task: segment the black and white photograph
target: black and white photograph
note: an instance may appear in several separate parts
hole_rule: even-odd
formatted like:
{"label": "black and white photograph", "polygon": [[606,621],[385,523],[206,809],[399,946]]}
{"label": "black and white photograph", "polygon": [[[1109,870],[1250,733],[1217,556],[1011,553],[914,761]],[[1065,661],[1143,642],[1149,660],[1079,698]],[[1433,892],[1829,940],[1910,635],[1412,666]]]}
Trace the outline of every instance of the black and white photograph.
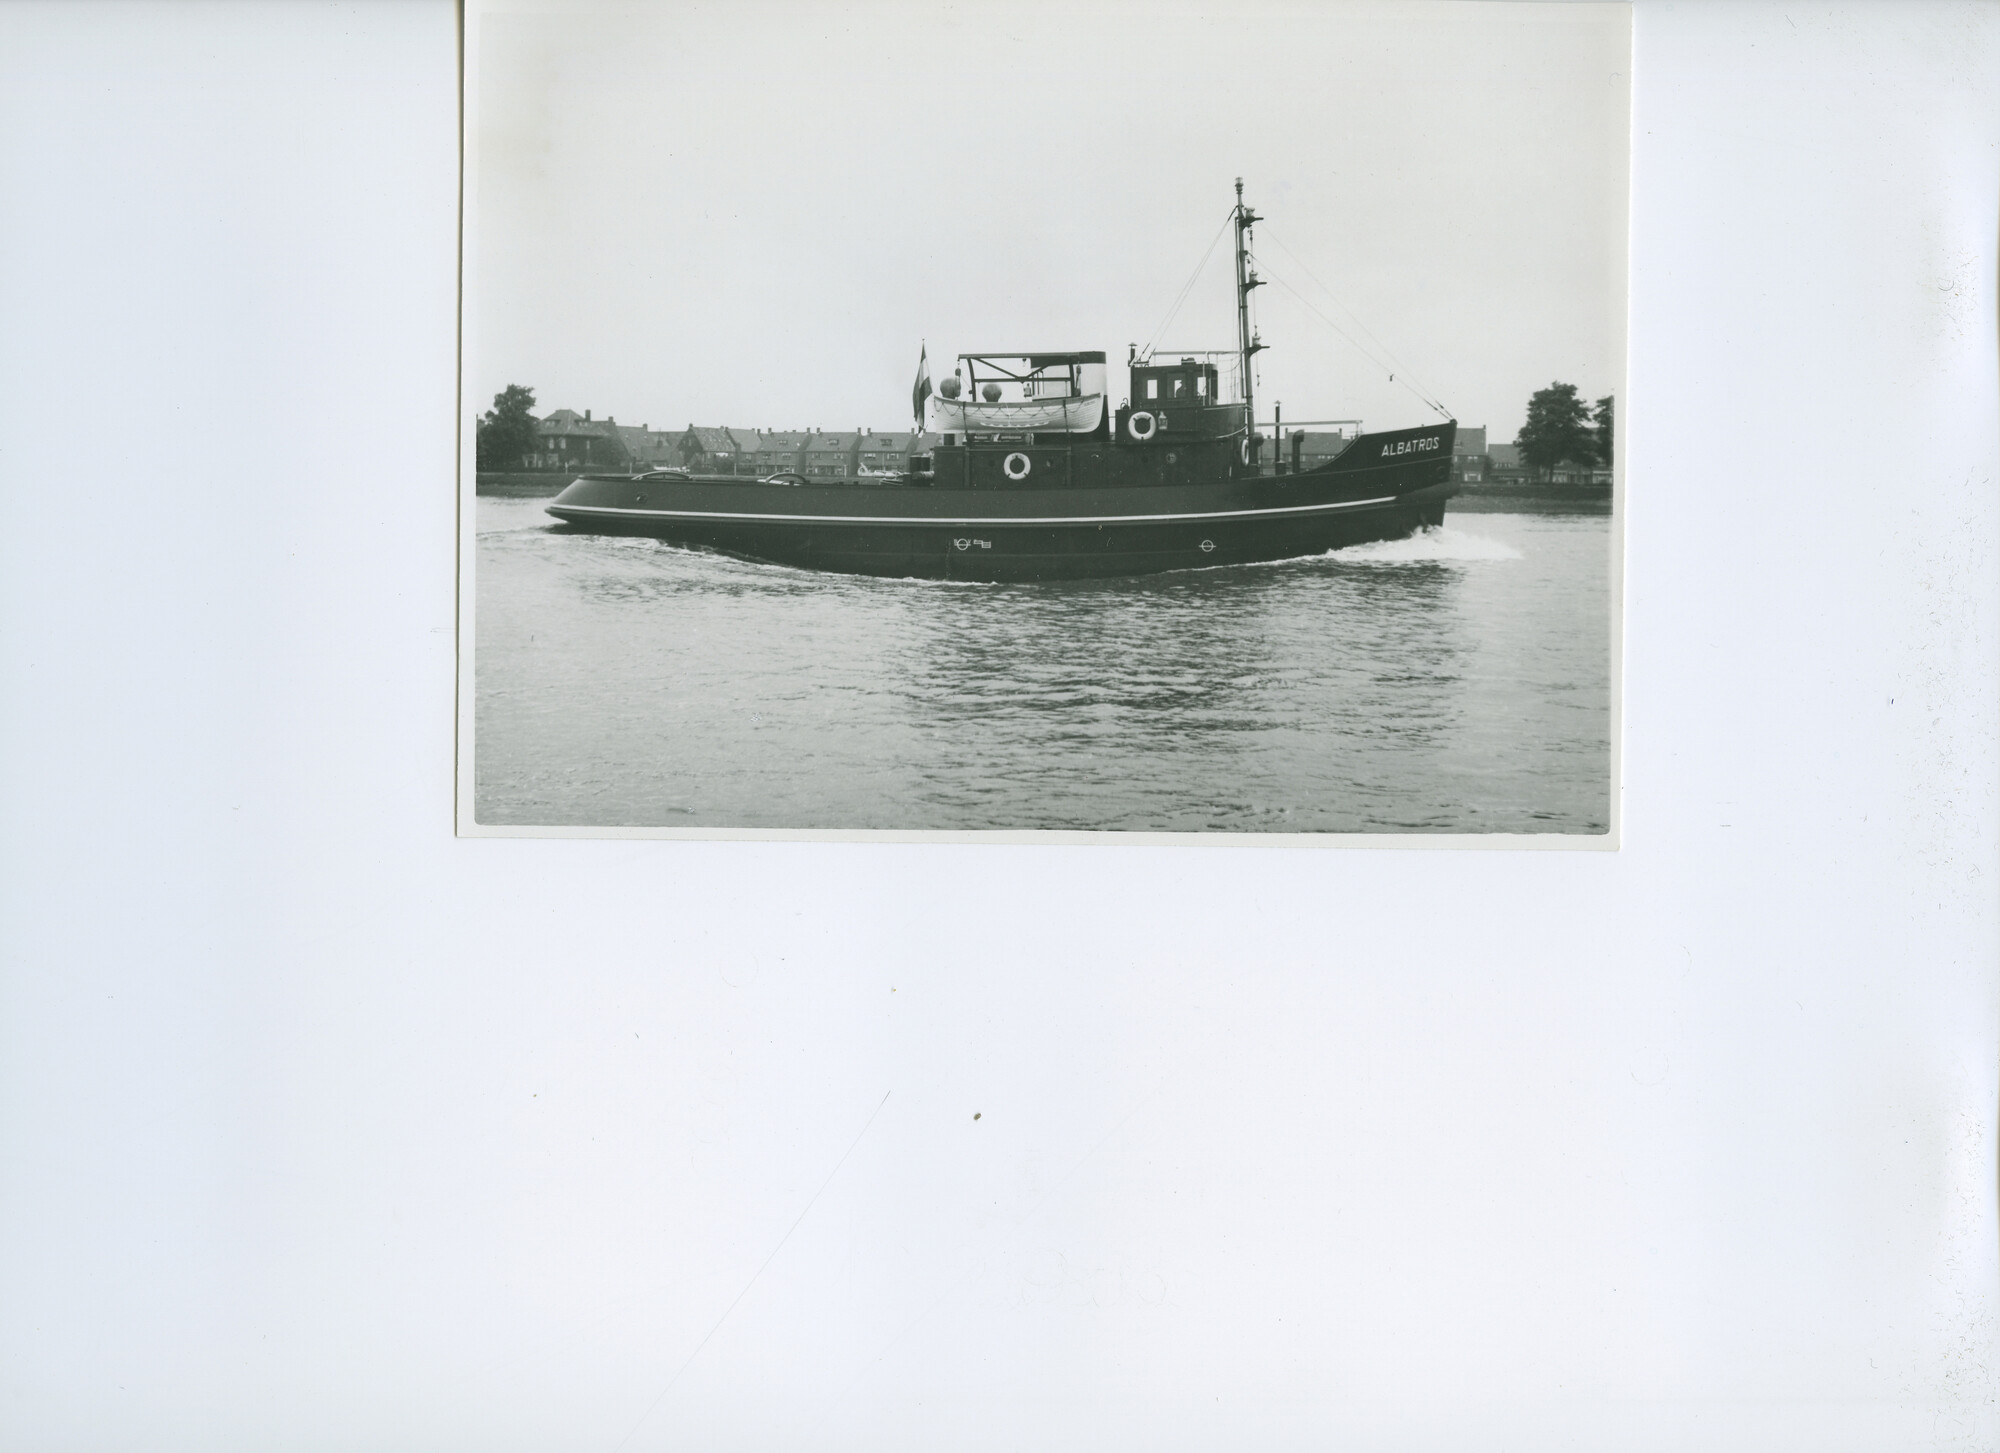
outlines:
{"label": "black and white photograph", "polygon": [[1631,13],[1625,4],[1041,5],[984,10],[877,3],[816,7],[770,1],[731,7],[472,4],[466,22],[460,824],[466,833],[1141,833],[1310,841],[1615,847],[1621,470],[1631,98]]}

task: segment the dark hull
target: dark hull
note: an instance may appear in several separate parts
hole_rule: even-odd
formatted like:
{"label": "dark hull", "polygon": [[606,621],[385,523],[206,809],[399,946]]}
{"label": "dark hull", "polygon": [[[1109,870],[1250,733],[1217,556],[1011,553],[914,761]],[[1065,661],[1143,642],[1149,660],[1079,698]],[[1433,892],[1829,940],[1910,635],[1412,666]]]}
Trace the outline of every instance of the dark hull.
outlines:
{"label": "dark hull", "polygon": [[547,509],[571,528],[596,533],[641,535],[748,559],[819,570],[881,576],[1009,582],[1111,577],[1300,557],[1359,543],[1400,538],[1441,522],[1451,485],[1448,425],[1441,451],[1383,459],[1400,442],[1441,433],[1435,429],[1363,437],[1333,464],[1303,473],[1269,476],[1244,471],[1211,483],[1187,482],[1091,487],[1082,469],[1068,474],[1062,487],[1023,488],[872,483],[794,486],[741,482],[586,477],[573,482]]}

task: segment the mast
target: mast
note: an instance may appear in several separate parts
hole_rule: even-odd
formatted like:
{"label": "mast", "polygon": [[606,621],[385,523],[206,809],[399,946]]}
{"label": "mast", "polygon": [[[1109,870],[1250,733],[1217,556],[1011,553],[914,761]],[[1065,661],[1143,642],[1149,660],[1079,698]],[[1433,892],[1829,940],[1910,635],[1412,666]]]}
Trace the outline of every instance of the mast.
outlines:
{"label": "mast", "polygon": [[1248,309],[1249,292],[1263,283],[1250,268],[1248,252],[1250,227],[1259,219],[1243,202],[1243,180],[1239,177],[1235,182],[1237,200],[1234,211],[1236,238],[1236,269],[1239,321],[1239,346],[1242,392],[1246,415],[1246,439],[1255,435],[1255,417],[1251,363],[1253,355],[1265,347],[1251,332]]}

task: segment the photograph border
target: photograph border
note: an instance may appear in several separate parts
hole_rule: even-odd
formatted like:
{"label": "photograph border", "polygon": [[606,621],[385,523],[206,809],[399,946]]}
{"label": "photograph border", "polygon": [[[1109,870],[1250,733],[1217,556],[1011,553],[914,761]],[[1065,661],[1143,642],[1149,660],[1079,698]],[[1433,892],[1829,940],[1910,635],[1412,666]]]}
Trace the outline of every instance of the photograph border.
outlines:
{"label": "photograph border", "polygon": [[[457,504],[457,628],[455,830],[459,837],[746,842],[818,842],[1225,847],[1618,852],[1623,840],[1623,777],[1626,525],[1629,447],[1622,437],[1614,458],[1609,531],[1608,822],[1603,833],[1262,832],[1093,829],[893,829],[619,826],[481,823],[476,816],[477,475],[475,413],[478,403],[467,380],[468,360],[477,356],[477,271],[479,34],[483,13],[505,8],[491,0],[461,0],[459,16],[460,171]],[[1620,313],[1619,374],[1612,391],[1622,418],[1630,416],[1632,271],[1637,23],[1631,0],[1580,0],[1626,12],[1627,104],[1625,122],[1626,188],[1620,251],[1623,294]],[[1546,0],[1485,0],[1490,4],[1547,10]]]}

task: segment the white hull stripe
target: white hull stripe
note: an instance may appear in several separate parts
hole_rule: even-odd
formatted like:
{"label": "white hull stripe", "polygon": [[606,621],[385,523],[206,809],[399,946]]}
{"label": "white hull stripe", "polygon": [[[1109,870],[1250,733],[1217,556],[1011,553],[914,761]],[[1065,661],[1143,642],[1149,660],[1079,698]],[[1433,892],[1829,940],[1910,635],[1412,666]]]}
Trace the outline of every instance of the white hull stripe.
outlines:
{"label": "white hull stripe", "polygon": [[890,517],[651,509],[551,504],[548,511],[584,515],[682,519],[915,526],[992,527],[1046,525],[1076,525],[1167,522],[1227,519],[1323,512],[1394,503],[1396,496],[1328,504],[1212,512],[1092,516],[1026,517]]}

